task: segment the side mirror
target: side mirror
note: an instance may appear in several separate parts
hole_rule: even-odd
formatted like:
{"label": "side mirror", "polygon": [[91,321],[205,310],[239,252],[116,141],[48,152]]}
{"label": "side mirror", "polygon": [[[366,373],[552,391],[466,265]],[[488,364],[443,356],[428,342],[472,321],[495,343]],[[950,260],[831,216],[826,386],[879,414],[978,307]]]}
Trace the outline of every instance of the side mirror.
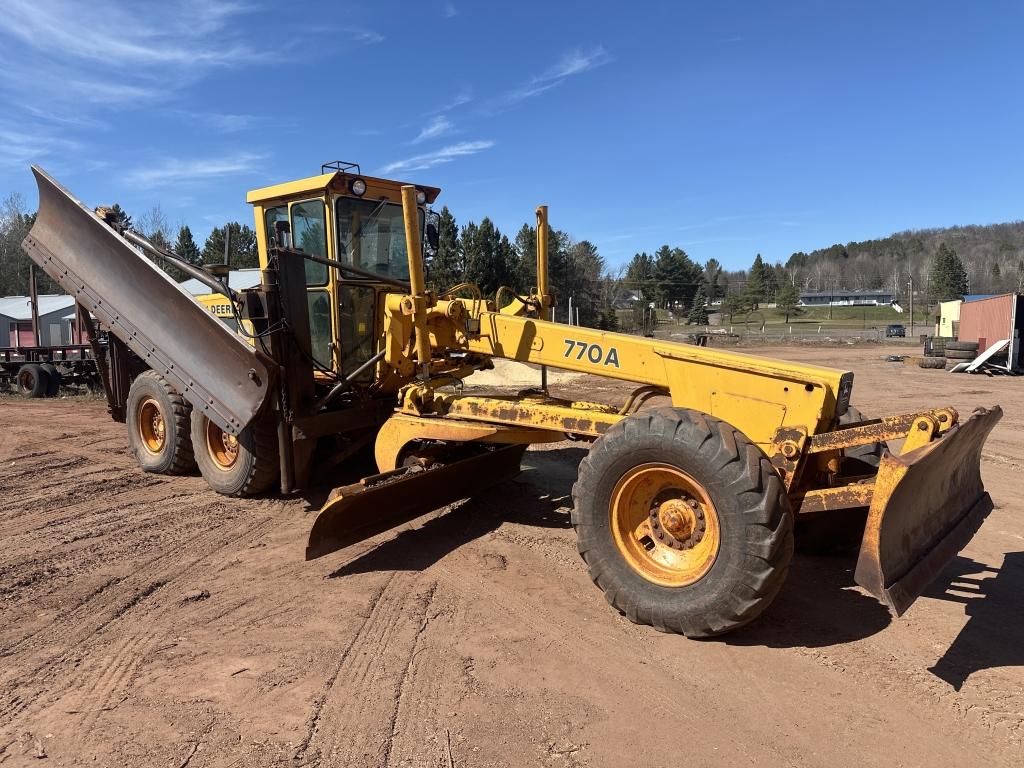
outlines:
{"label": "side mirror", "polygon": [[425,227],[426,245],[430,256],[435,255],[439,247],[439,215],[431,210],[427,215]]}

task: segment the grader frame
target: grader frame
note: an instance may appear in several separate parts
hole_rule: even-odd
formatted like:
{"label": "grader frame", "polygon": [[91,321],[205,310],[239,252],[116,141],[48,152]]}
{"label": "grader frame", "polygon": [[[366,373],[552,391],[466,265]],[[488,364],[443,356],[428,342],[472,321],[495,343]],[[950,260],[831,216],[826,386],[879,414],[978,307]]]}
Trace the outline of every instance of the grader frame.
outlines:
{"label": "grader frame", "polygon": [[[953,408],[848,423],[853,373],[544,321],[553,298],[547,275],[547,208],[537,208],[537,287],[499,307],[468,285],[438,295],[425,286],[421,238],[424,207],[440,190],[354,175],[350,166],[312,178],[252,191],[263,279],[259,289],[223,292],[239,328],[233,333],[179,287],[132,245],[174,259],[136,235],[114,231],[39,168],[40,213],[24,245],[33,258],[105,326],[111,337],[107,372],[112,415],[132,421],[130,381],[148,369],[162,379],[166,396],[192,408],[192,444],[205,479],[220,492],[248,496],[276,480],[284,493],[308,487],[314,463],[335,466],[372,440],[379,474],[334,491],[312,527],[306,556],[318,557],[477,491],[515,473],[526,445],[574,438],[592,443],[576,486],[574,518],[581,554],[609,601],[633,619],[697,637],[727,631],[752,620],[776,596],[792,551],[793,516],[822,517],[843,510],[865,510],[856,580],[899,615],[973,534],[993,506],[980,479],[980,451],[1001,410],[979,410],[963,425]],[[386,206],[403,227],[407,279],[358,262],[362,229]],[[544,384],[548,366],[631,382],[638,386],[621,407],[554,397]],[[513,396],[463,395],[458,385],[497,358],[539,366],[540,388]],[[348,316],[345,337],[336,313],[359,290],[373,313]],[[342,203],[358,197],[356,181],[375,204],[344,222]],[[331,341],[314,341],[318,307],[327,307]],[[290,239],[313,207],[321,217],[296,246]],[[388,231],[379,230],[376,259],[395,250]],[[646,411],[640,407],[655,394],[670,398],[671,408]],[[854,456],[871,446],[880,448],[872,464]],[[887,441],[903,441],[898,453],[880,451]],[[355,360],[339,352],[359,349]]]}

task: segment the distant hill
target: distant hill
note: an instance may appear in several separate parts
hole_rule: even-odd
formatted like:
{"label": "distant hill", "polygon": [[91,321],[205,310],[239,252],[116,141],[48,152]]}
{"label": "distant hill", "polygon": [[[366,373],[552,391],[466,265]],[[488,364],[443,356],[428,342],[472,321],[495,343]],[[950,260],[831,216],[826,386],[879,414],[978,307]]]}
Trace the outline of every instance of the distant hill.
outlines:
{"label": "distant hill", "polygon": [[834,245],[807,253],[794,253],[785,264],[786,271],[806,290],[887,288],[902,296],[907,293],[907,273],[913,274],[916,290],[926,291],[931,261],[942,242],[953,248],[963,262],[969,278],[969,290],[974,293],[993,293],[1021,289],[1024,278],[1024,220],[1007,223],[902,231],[885,238]]}

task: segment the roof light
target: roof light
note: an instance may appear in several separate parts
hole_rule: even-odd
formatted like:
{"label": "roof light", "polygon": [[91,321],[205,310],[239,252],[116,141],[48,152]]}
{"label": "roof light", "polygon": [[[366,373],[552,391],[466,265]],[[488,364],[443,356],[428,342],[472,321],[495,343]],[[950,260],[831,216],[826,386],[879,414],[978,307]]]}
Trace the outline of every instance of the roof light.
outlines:
{"label": "roof light", "polygon": [[426,196],[424,191],[418,189],[416,199],[417,204],[421,205],[425,204],[426,200]]}
{"label": "roof light", "polygon": [[365,194],[366,190],[366,182],[360,178],[355,178],[350,184],[350,191],[357,196],[361,196]]}

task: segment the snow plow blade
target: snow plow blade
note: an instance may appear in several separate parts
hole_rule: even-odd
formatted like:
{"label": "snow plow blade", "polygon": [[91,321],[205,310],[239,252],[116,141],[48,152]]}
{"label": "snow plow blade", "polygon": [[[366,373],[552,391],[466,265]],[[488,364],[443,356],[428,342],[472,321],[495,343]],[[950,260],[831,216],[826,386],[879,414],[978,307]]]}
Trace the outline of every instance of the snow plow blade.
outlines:
{"label": "snow plow blade", "polygon": [[896,617],[902,615],[974,535],[993,507],[990,496],[984,489],[980,473],[981,452],[987,436],[1002,416],[1002,410],[997,406],[990,409],[977,409],[969,420],[952,428],[942,437],[903,455],[885,454],[880,463],[855,573],[855,581],[887,606]]}
{"label": "snow plow blade", "polygon": [[153,370],[157,371],[190,403],[228,433],[238,435],[265,406],[276,367],[189,294],[167,274],[38,166],[32,166],[39,190],[39,208],[35,223],[22,244],[28,256]]}
{"label": "snow plow blade", "polygon": [[517,475],[520,470],[520,460],[527,446],[512,445],[491,450],[446,464],[414,465],[363,478],[360,482],[334,489],[312,525],[306,549],[306,560],[312,560],[369,538],[441,507],[471,496],[487,488]]}

